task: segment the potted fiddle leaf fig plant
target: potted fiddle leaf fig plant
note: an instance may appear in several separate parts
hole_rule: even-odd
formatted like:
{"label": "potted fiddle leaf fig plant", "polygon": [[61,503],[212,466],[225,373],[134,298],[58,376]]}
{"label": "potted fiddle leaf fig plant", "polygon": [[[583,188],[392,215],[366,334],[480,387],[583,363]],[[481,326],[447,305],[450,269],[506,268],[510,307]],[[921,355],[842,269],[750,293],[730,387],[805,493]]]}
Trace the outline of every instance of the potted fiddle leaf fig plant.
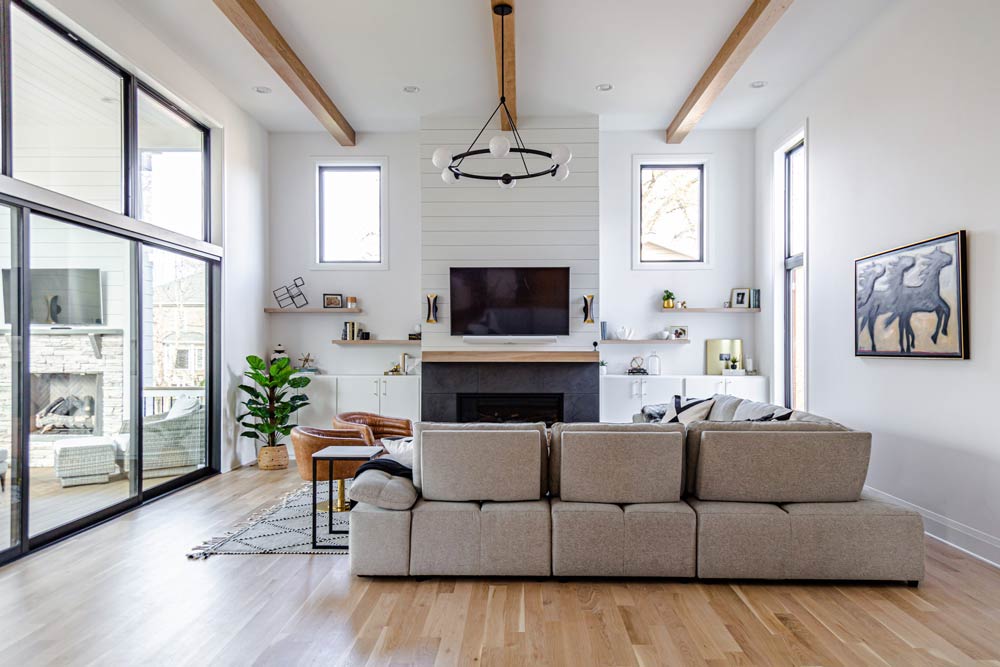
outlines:
{"label": "potted fiddle leaf fig plant", "polygon": [[237,419],[245,429],[240,436],[259,441],[258,467],[267,470],[284,469],[288,467],[288,452],[282,440],[290,434],[295,424],[289,424],[290,417],[301,408],[309,404],[307,395],[297,392],[310,383],[310,378],[297,374],[288,357],[275,359],[269,366],[261,357],[250,355],[245,359],[251,369],[243,374],[254,384],[241,384],[240,388],[246,395],[246,399],[240,403],[247,410]]}

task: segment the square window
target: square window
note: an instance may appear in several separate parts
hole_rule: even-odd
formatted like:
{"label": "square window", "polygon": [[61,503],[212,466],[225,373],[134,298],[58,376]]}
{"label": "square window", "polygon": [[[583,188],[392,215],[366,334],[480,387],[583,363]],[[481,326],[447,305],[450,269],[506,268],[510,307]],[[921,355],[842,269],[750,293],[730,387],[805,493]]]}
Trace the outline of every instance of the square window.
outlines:
{"label": "square window", "polygon": [[704,178],[705,164],[644,164],[639,165],[639,214],[637,239],[639,262],[643,264],[670,263],[701,263],[705,261]]}
{"label": "square window", "polygon": [[383,265],[386,259],[385,252],[383,197],[384,178],[382,165],[368,165],[320,166],[319,171],[319,246],[318,259],[321,264],[365,264],[375,266]]}

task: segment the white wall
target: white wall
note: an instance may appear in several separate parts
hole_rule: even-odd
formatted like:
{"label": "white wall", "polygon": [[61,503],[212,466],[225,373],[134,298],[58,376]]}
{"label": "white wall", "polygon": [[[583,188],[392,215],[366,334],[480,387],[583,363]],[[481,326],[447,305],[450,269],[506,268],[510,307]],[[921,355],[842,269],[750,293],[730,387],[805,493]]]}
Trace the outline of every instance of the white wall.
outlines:
{"label": "white wall", "polygon": [[[702,374],[705,369],[705,340],[712,338],[742,338],[745,356],[756,357],[753,320],[764,315],[746,314],[662,313],[662,291],[668,288],[691,307],[721,307],[734,287],[750,287],[754,276],[753,237],[753,131],[695,131],[680,145],[665,144],[662,131],[600,132],[600,240],[601,292],[604,296],[599,318],[608,322],[609,336],[623,325],[635,329],[635,338],[646,338],[670,325],[688,325],[692,342],[688,345],[604,345],[601,357],[609,362],[609,373],[622,373],[633,356],[658,351],[663,373]],[[632,164],[634,155],[697,155],[709,158],[706,179],[709,269],[633,270],[632,265],[632,212],[634,183]]]}
{"label": "white wall", "polygon": [[[1000,227],[996,196],[1000,175],[1000,133],[997,129],[1000,87],[994,65],[1000,61],[1000,4],[992,0],[965,0],[959,3],[912,0],[892,6],[762,124],[757,132],[758,281],[764,286],[771,264],[771,155],[782,139],[808,119],[809,177],[808,310],[808,408],[874,434],[869,485],[923,510],[928,531],[995,562],[1000,562],[1000,465],[996,414],[1000,369],[996,323],[1000,305],[997,268],[1000,263]],[[959,229],[968,229],[971,361],[856,358],[853,353],[854,258]],[[762,317],[758,331],[761,341],[773,341],[774,324]]]}
{"label": "white wall", "polygon": [[[417,133],[358,134],[357,146],[344,148],[326,133],[306,134],[272,134],[270,141],[271,234],[269,291],[300,276],[307,282],[304,291],[312,307],[322,307],[322,293],[338,293],[357,297],[363,314],[270,314],[270,343],[282,343],[294,360],[306,352],[312,353],[322,371],[333,374],[381,373],[397,361],[402,352],[417,354],[419,347],[337,347],[330,341],[340,338],[344,320],[356,321],[380,339],[403,339],[420,320],[420,196]],[[388,227],[389,231],[388,270],[334,270],[313,268],[316,251],[317,164],[327,159],[347,157],[351,159],[388,158]],[[271,294],[267,294],[268,306],[277,306]]]}
{"label": "white wall", "polygon": [[255,452],[250,442],[238,438],[239,429],[233,418],[239,396],[237,386],[247,353],[264,354],[267,347],[267,330],[263,312],[267,273],[267,133],[253,119],[215,88],[213,84],[158,38],[156,34],[127,12],[127,5],[108,0],[51,0],[37,4],[77,27],[80,34],[103,44],[115,59],[134,70],[148,82],[168,92],[194,115],[212,128],[213,196],[213,240],[225,248],[223,287],[223,412],[222,467],[224,471],[254,460]]}
{"label": "white wall", "polygon": [[[568,180],[559,182],[549,176],[521,181],[511,190],[501,190],[495,182],[464,180],[449,186],[441,180],[441,171],[430,162],[434,150],[443,146],[457,153],[464,150],[481,127],[482,120],[457,118],[424,118],[420,135],[420,172],[422,196],[422,294],[433,293],[440,295],[438,324],[423,324],[423,349],[459,349],[466,347],[461,338],[450,336],[449,268],[485,266],[568,266],[570,270],[570,336],[559,336],[557,343],[540,346],[518,345],[518,349],[590,350],[599,333],[596,324],[583,324],[583,295],[594,294],[599,305],[598,190],[598,119],[594,116],[519,118],[519,131],[528,147],[566,144],[573,153]],[[510,157],[499,160],[489,157],[468,159],[480,169],[515,174],[524,170],[519,160]],[[479,143],[484,145],[500,131],[488,128]],[[496,346],[476,345],[476,349],[489,350]]]}

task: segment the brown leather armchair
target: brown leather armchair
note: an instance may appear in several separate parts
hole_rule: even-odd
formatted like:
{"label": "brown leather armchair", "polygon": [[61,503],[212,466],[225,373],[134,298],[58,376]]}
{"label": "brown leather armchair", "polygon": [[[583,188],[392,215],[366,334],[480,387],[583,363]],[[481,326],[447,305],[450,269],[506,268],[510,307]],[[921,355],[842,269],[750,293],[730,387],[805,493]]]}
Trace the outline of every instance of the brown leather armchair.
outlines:
{"label": "brown leather armchair", "polygon": [[[312,481],[312,456],[316,452],[331,446],[362,446],[374,444],[372,440],[356,429],[338,429],[334,430],[297,426],[291,431],[291,441],[294,449],[297,468],[301,478],[306,481]],[[335,461],[333,465],[333,479],[338,480],[338,497],[335,505],[331,502],[330,509],[339,512],[348,510],[345,498],[344,480],[353,478],[364,461]],[[316,481],[326,481],[330,479],[328,462],[317,466]]]}
{"label": "brown leather armchair", "polygon": [[371,438],[371,445],[385,437],[413,436],[413,426],[411,420],[405,419],[388,417],[366,412],[347,412],[337,415],[333,420],[333,426],[337,429],[354,429],[364,434],[366,438]]}

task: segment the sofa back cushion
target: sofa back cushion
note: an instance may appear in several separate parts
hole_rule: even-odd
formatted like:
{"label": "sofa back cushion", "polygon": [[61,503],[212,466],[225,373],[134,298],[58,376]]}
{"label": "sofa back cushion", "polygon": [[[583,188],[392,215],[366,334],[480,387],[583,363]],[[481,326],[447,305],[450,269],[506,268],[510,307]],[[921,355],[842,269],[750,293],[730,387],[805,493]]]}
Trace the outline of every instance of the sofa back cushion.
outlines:
{"label": "sofa back cushion", "polygon": [[687,427],[685,450],[685,488],[687,493],[691,494],[695,493],[695,480],[699,457],[701,443],[703,434],[708,431],[743,432],[753,433],[766,432],[787,432],[846,431],[845,427],[832,422],[795,422],[791,421],[771,422],[725,422],[703,421],[690,423]]}
{"label": "sofa back cushion", "polygon": [[562,439],[564,434],[577,431],[598,432],[638,433],[646,432],[661,433],[684,433],[684,426],[680,424],[640,423],[621,424],[607,423],[564,423],[560,422],[553,425],[550,434],[550,439],[548,487],[551,496],[556,497],[561,495],[560,474]]}
{"label": "sofa back cushion", "polygon": [[716,431],[702,433],[693,494],[702,500],[716,501],[775,503],[850,502],[859,500],[867,473],[871,443],[871,434],[857,431],[821,432],[795,431]]}
{"label": "sofa back cushion", "polygon": [[561,446],[560,497],[562,501],[621,504],[678,502],[682,495],[683,435],[679,432],[604,432],[570,431],[562,434]]}
{"label": "sofa back cushion", "polygon": [[468,432],[450,430],[446,431],[424,431],[422,437],[422,495],[425,500],[462,502],[469,501],[528,501],[541,499],[544,493],[540,472],[541,451],[538,432],[533,430],[480,430]]}
{"label": "sofa back cushion", "polygon": [[479,422],[463,423],[439,422],[419,422],[414,425],[413,467],[414,471],[413,482],[418,489],[422,487],[421,453],[422,435],[424,431],[458,431],[467,433],[472,436],[479,431],[533,430],[539,434],[540,461],[539,466],[539,472],[541,476],[543,493],[547,487],[548,467],[548,433],[545,423],[483,423]]}

